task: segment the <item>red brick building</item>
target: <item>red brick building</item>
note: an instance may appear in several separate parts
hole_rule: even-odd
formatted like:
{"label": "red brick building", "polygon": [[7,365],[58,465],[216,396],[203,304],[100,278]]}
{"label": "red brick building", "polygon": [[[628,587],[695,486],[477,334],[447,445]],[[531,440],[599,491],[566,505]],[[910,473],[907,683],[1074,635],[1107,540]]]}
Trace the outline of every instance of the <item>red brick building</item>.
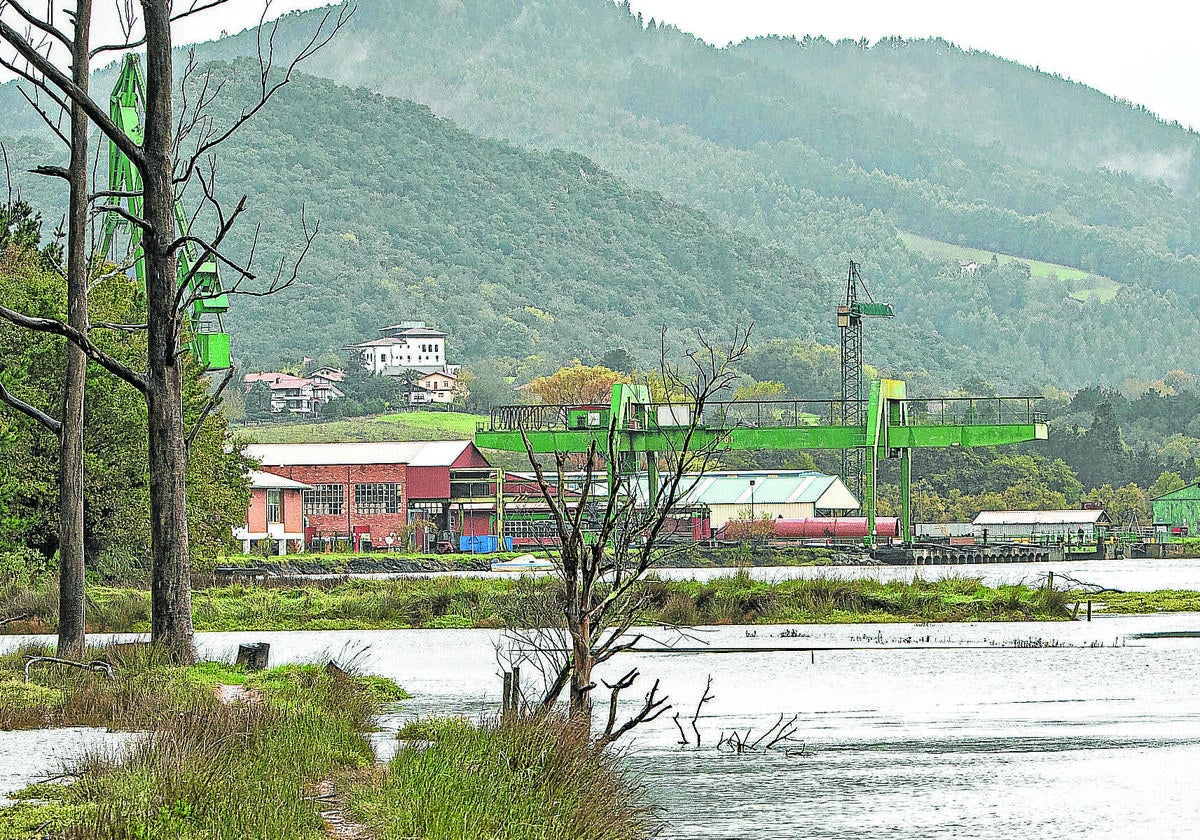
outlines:
{"label": "red brick building", "polygon": [[435,532],[451,531],[456,545],[457,537],[496,534],[496,472],[471,441],[439,441],[429,442],[336,443],[332,444],[254,444],[246,447],[245,455],[260,462],[263,471],[309,485],[303,492],[304,536],[311,550],[330,548],[386,548],[407,525],[428,521],[432,527],[416,529],[417,549],[428,550]]}

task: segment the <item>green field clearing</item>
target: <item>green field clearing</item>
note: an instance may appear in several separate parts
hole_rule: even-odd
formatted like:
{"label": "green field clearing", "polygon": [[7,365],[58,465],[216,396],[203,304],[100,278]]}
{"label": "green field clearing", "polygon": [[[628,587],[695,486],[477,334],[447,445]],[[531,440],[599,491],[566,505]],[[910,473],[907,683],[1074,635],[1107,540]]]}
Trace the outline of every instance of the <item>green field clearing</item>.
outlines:
{"label": "green field clearing", "polygon": [[437,440],[473,440],[477,423],[487,419],[480,415],[457,412],[435,411],[412,411],[322,422],[303,422],[242,427],[236,430],[239,436],[251,443],[314,443]]}
{"label": "green field clearing", "polygon": [[1082,269],[953,244],[902,231],[899,236],[906,247],[932,259],[947,260],[969,259],[984,265],[990,262],[994,255],[1001,264],[1020,263],[1028,266],[1032,277],[1042,279],[1054,277],[1068,286],[1070,297],[1082,301],[1087,301],[1093,297],[1102,302],[1109,302],[1115,297],[1120,285],[1109,278],[1088,273]]}

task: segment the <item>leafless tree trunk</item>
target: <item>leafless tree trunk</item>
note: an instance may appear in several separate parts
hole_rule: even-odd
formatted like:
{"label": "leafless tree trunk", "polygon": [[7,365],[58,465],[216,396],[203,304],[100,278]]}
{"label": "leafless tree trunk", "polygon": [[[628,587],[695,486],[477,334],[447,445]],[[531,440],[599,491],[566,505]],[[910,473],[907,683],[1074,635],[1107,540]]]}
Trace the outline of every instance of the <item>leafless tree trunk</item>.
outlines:
{"label": "leafless tree trunk", "polygon": [[[60,419],[56,421],[43,413],[26,410],[31,407],[0,392],[2,401],[24,412],[56,434],[58,441],[59,467],[58,473],[59,509],[58,543],[60,572],[59,595],[58,655],[65,658],[82,656],[85,642],[84,505],[83,437],[86,388],[86,357],[81,349],[69,341],[65,343],[65,370]],[[40,166],[35,173],[66,179],[69,185],[66,284],[67,325],[84,336],[88,330],[87,300],[90,269],[88,237],[88,215],[90,207],[88,152],[89,119],[81,107],[71,106],[69,135],[64,135],[48,110],[57,104],[61,113],[62,100],[54,96],[45,106],[37,88],[27,98],[69,149],[69,167]],[[73,32],[70,38],[54,24],[52,14],[41,20],[14,3],[14,10],[28,23],[28,32],[41,31],[43,51],[63,46],[69,50],[72,82],[85,95],[88,88],[90,61],[91,0],[78,0],[73,16]]]}
{"label": "leafless tree trunk", "polygon": [[185,500],[186,452],[182,397],[182,358],[179,350],[180,314],[177,305],[173,165],[174,161],[172,48],[169,2],[142,2],[146,40],[146,107],[141,168],[144,204],[143,250],[145,254],[148,339],[146,386],[148,417],[150,496],[151,505],[150,534],[153,559],[151,636],[155,642],[166,646],[177,661],[189,661],[194,656],[190,588],[190,560]]}
{"label": "leafless tree trunk", "polygon": [[[643,611],[642,585],[648,572],[672,549],[664,543],[664,528],[721,449],[722,441],[699,434],[705,406],[730,385],[735,376],[734,366],[748,347],[749,331],[736,331],[728,347],[718,347],[698,334],[699,348],[686,353],[683,366],[668,363],[664,338],[660,370],[671,403],[691,407],[690,421],[685,427],[674,427],[663,437],[674,442],[667,451],[649,455],[665,459],[666,468],[660,485],[650,498],[640,499],[635,480],[612,467],[606,492],[599,493],[595,473],[597,446],[593,442],[586,453],[582,487],[573,494],[563,481],[570,455],[555,452],[556,477],[548,478],[527,435],[523,436],[529,460],[543,498],[549,508],[560,544],[557,550],[565,586],[563,614],[565,657],[548,645],[543,654],[559,668],[548,682],[542,705],[550,707],[566,689],[570,716],[591,723],[594,668],[637,644],[643,635],[625,636]],[[639,710],[624,725],[616,725],[616,710],[619,693],[631,687],[639,674],[634,670],[610,685],[609,718],[599,741],[605,744],[670,709],[655,683]],[[619,464],[621,431],[613,426],[608,432],[606,457],[610,467]]]}
{"label": "leafless tree trunk", "polygon": [[[83,441],[87,359],[79,347],[67,340],[65,344],[66,367],[59,439],[59,556],[60,573],[58,641],[57,652],[60,658],[81,659],[85,644],[84,496]],[[88,286],[90,278],[88,235],[89,188],[88,161],[90,122],[80,105],[72,104],[70,116],[70,161],[68,169],[69,189],[67,232],[67,324],[85,336],[88,331]],[[71,54],[72,81],[85,95],[88,90],[90,63],[91,0],[77,0]]]}

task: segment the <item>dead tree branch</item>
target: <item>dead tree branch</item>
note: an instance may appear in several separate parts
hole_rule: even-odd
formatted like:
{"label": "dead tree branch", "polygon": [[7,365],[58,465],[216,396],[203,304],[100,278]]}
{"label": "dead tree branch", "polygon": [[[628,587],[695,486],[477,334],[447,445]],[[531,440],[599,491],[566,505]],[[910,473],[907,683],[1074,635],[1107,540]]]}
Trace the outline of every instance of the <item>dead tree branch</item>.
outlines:
{"label": "dead tree branch", "polygon": [[147,388],[146,378],[101,350],[83,333],[56,319],[27,316],[0,305],[0,317],[18,326],[37,331],[59,335],[65,337],[77,346],[91,359],[145,395]]}
{"label": "dead tree branch", "polygon": [[12,394],[0,382],[0,401],[28,416],[57,436],[61,433],[62,426],[61,422]]}
{"label": "dead tree branch", "polygon": [[30,677],[30,669],[33,664],[45,663],[71,667],[105,674],[110,681],[115,678],[113,667],[109,663],[98,660],[87,662],[82,662],[47,656],[27,656],[24,668],[24,681],[28,684]]}
{"label": "dead tree branch", "polygon": [[191,431],[186,438],[186,446],[189,450],[202,429],[205,422],[219,403],[222,393],[234,377],[237,368],[230,366],[225,375],[203,408]]}
{"label": "dead tree branch", "polygon": [[596,742],[602,747],[612,743],[637,726],[654,720],[672,708],[667,702],[667,697],[659,697],[657,693],[661,682],[657,679],[647,694],[640,709],[624,723],[620,727],[616,727],[617,708],[620,692],[632,686],[641,673],[636,668],[631,670],[614,683],[603,682],[605,686],[610,689],[610,697],[608,718],[604,732]]}

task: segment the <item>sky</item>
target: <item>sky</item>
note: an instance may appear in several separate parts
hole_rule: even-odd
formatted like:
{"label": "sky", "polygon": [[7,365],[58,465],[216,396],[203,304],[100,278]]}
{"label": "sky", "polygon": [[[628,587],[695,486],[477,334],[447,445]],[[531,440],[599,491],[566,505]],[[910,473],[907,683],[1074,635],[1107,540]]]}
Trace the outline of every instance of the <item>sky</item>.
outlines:
{"label": "sky", "polygon": [[[798,0],[631,0],[631,7],[647,18],[670,23],[719,47],[755,35],[822,35],[832,40],[866,37],[873,42],[884,36],[921,37],[940,36],[965,48],[981,50],[1087,84],[1109,94],[1141,104],[1165,119],[1200,129],[1200,52],[1195,41],[1200,24],[1200,8],[1180,0],[1147,0],[1122,4],[1074,0]],[[233,0],[227,5],[204,13],[179,34],[179,40],[205,40],[258,24],[263,4],[257,0]],[[274,0],[270,16],[326,4],[327,0]],[[105,21],[110,2],[97,2],[98,28],[114,31]]]}

